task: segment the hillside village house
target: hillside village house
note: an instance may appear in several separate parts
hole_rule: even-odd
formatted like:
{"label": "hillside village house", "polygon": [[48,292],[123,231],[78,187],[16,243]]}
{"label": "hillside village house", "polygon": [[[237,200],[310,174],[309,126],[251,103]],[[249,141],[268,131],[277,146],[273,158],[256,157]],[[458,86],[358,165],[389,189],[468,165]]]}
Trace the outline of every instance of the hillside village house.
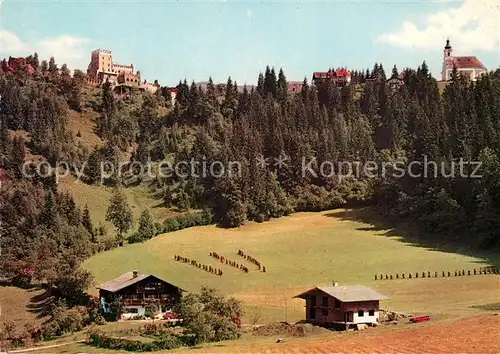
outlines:
{"label": "hillside village house", "polygon": [[306,321],[315,324],[327,327],[336,327],[348,329],[352,325],[377,323],[379,318],[379,301],[387,298],[387,297],[375,291],[363,286],[358,285],[350,286],[339,286],[334,282],[332,286],[321,286],[313,288],[305,292],[295,296],[295,298],[301,298],[306,300]]}
{"label": "hillside village house", "polygon": [[161,312],[165,313],[178,303],[184,290],[165,281],[153,275],[140,274],[135,270],[126,273],[116,278],[102,284],[98,287],[100,308],[103,313],[111,313],[110,306],[116,298],[120,299],[122,307],[122,316],[125,320],[135,316],[140,316],[145,314],[145,307],[148,300],[154,299],[158,300],[161,308]]}
{"label": "hillside village house", "polygon": [[487,70],[478,58],[474,56],[452,56],[452,47],[450,44],[450,40],[448,39],[444,48],[444,54],[442,72],[442,81],[445,82],[451,79],[452,72],[455,66],[459,74],[463,75],[472,81],[476,81],[480,76],[486,74]]}
{"label": "hillside village house", "polygon": [[388,79],[386,80],[386,84],[390,90],[395,91],[404,86],[404,73],[403,71],[397,75],[393,75]]}
{"label": "hillside village house", "polygon": [[347,85],[351,82],[351,74],[348,70],[344,69],[339,69],[333,70],[331,69],[327,72],[313,72],[312,83],[316,85],[320,82],[324,81],[328,81],[333,82],[340,86]]}

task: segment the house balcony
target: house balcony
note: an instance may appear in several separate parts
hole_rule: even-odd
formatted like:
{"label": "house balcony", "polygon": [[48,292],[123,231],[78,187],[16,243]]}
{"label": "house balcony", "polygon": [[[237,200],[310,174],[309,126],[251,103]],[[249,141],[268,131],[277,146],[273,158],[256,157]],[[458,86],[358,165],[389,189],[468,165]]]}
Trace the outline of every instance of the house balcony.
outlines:
{"label": "house balcony", "polygon": [[121,299],[122,305],[127,306],[143,306],[148,302],[146,301],[155,300],[159,301],[160,306],[161,305],[173,305],[175,304],[175,300],[171,298],[165,297],[159,298],[155,297],[157,298],[123,298]]}

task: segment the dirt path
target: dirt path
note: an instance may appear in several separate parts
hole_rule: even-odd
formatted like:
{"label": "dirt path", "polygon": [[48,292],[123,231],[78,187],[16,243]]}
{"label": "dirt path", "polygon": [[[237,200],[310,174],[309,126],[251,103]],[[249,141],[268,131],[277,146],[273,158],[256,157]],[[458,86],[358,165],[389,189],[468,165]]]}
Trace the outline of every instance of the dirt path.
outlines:
{"label": "dirt path", "polygon": [[455,321],[444,321],[440,323],[417,324],[412,327],[401,329],[395,328],[383,328],[351,333],[340,334],[336,337],[331,339],[307,339],[278,344],[264,344],[200,349],[193,352],[200,353],[250,353],[254,354],[261,353],[340,353],[382,353],[386,354],[393,353],[415,354],[420,353],[475,353],[482,354],[491,353],[500,354],[500,315],[490,315],[463,319]]}

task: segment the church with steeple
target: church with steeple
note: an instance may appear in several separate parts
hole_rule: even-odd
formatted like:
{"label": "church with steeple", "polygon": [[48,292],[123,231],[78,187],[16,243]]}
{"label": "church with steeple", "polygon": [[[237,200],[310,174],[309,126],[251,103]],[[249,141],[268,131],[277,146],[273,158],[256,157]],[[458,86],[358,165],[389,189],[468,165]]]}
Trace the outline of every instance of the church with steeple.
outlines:
{"label": "church with steeple", "polygon": [[483,64],[474,56],[453,56],[453,50],[449,39],[447,39],[446,44],[444,48],[444,53],[442,71],[442,81],[445,82],[451,79],[452,72],[455,67],[458,72],[466,77],[472,81],[476,81],[480,76],[486,74],[487,70]]}

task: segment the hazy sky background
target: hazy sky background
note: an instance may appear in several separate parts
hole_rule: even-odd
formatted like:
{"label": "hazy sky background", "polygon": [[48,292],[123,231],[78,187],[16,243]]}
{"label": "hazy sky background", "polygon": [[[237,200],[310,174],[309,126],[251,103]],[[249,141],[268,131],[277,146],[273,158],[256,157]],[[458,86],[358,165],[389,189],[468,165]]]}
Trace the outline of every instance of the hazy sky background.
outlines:
{"label": "hazy sky background", "polygon": [[372,68],[375,62],[382,62],[388,74],[395,63],[399,68],[416,67],[426,60],[434,76],[439,77],[445,40],[449,36],[456,55],[476,55],[489,70],[500,66],[500,0],[430,1],[293,1],[140,1],[88,1],[0,0],[2,21],[0,31],[0,49],[2,57],[22,55],[37,51],[42,59],[54,56],[59,65],[65,62],[73,69],[78,68],[86,71],[92,49],[101,48],[113,50],[113,62],[134,65],[149,82],[157,78],[162,85],[176,85],[180,79],[206,81],[211,75],[215,82],[224,82],[229,75],[239,83],[255,84],[259,72],[264,70],[266,66],[283,67],[288,80],[311,79],[312,72],[340,66],[355,69]]}

